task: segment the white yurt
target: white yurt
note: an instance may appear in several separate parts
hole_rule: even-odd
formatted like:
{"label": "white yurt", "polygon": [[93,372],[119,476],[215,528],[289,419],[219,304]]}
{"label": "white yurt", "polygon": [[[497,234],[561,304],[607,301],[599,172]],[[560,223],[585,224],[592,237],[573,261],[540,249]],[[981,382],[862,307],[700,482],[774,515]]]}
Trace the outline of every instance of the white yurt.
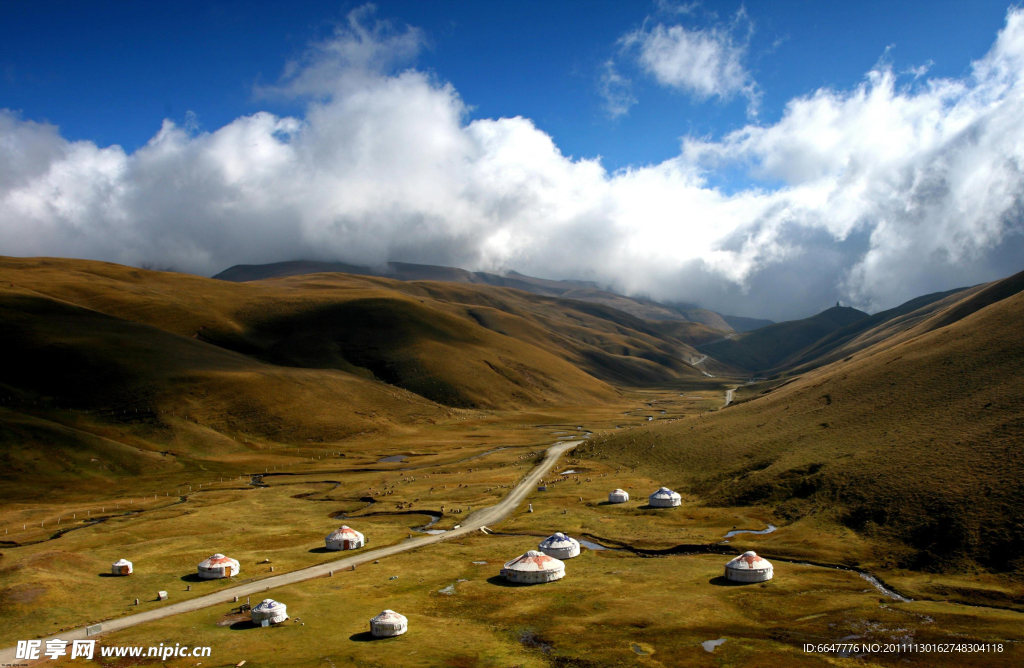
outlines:
{"label": "white yurt", "polygon": [[504,577],[511,582],[523,584],[532,584],[549,582],[561,579],[565,574],[564,562],[534,550],[530,550],[519,557],[506,563],[500,573]]}
{"label": "white yurt", "polygon": [[773,579],[773,567],[771,563],[758,555],[753,551],[748,551],[728,562],[725,566],[725,575],[728,580],[747,583],[767,581]]}
{"label": "white yurt", "polygon": [[681,495],[665,487],[661,488],[649,496],[649,506],[654,507],[671,507],[680,506],[681,502]]}
{"label": "white yurt", "polygon": [[629,493],[621,489],[616,489],[609,493],[608,500],[609,503],[624,503],[629,501]]}
{"label": "white yurt", "polygon": [[268,598],[263,601],[251,609],[251,621],[258,625],[275,624],[283,622],[288,619],[287,608],[285,604],[276,601]]}
{"label": "white yurt", "polygon": [[561,532],[557,532],[539,543],[539,548],[544,554],[557,559],[566,559],[575,557],[580,554],[580,546],[579,542],[572,538]]}
{"label": "white yurt", "polygon": [[198,564],[198,576],[203,579],[215,579],[232,577],[238,574],[240,570],[239,562],[222,554],[217,553]]}
{"label": "white yurt", "polygon": [[133,573],[133,566],[132,562],[122,558],[112,564],[111,569],[112,575],[121,576],[126,576]]}
{"label": "white yurt", "polygon": [[345,525],[326,536],[325,540],[327,549],[336,551],[357,549],[361,547],[365,544],[365,539],[363,534]]}
{"label": "white yurt", "polygon": [[378,615],[370,620],[370,624],[371,634],[375,637],[394,637],[405,633],[408,629],[408,621],[406,617],[390,609],[386,609]]}

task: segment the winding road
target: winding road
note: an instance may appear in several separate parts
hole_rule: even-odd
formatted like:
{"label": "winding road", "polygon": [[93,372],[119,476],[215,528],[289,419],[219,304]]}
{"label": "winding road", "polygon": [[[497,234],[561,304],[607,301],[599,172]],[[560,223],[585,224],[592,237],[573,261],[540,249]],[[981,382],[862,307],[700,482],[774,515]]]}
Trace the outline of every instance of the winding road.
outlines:
{"label": "winding road", "polygon": [[[412,538],[395,545],[366,551],[361,550],[345,558],[266,578],[152,610],[112,619],[101,623],[99,633],[106,633],[231,601],[237,596],[241,600],[247,596],[260,595],[272,589],[301,582],[315,578],[328,576],[331,572],[344,570],[364,563],[416,549],[475,532],[486,526],[500,522],[513,512],[545,474],[549,472],[562,454],[584,441],[579,439],[556,443],[547,449],[544,459],[517,484],[501,502],[470,514],[459,528],[440,534]],[[47,637],[43,641],[53,638],[69,641],[85,639],[87,635],[85,626]],[[16,647],[0,649],[0,666],[31,664],[15,658]]]}

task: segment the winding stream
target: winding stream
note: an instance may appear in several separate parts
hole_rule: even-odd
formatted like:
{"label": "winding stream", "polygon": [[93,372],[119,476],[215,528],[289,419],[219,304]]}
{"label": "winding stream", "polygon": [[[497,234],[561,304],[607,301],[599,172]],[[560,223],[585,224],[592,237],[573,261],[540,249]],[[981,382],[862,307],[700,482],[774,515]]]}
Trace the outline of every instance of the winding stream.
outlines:
{"label": "winding stream", "polygon": [[762,530],[749,530],[741,529],[739,530],[735,529],[730,531],[725,534],[724,538],[728,539],[740,534],[746,534],[746,533],[758,535],[763,535],[772,533],[777,530],[776,526],[769,523],[767,528]]}

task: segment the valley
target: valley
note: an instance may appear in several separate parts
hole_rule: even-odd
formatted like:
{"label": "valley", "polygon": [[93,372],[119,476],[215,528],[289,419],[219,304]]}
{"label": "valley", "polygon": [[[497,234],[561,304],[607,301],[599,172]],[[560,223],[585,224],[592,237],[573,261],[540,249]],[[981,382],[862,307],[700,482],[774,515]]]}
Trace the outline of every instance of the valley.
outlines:
{"label": "valley", "polygon": [[[214,648],[204,665],[367,666],[1011,665],[1019,658],[1024,610],[1021,425],[1024,367],[1022,276],[922,300],[882,317],[842,313],[737,333],[689,321],[653,321],[601,304],[483,284],[330,273],[294,275],[237,283],[74,260],[5,258],[0,261],[0,342],[13,360],[0,371],[0,476],[5,492],[0,503],[0,648],[28,638],[84,638],[84,626],[101,624],[101,644],[146,646],[183,641]],[[498,576],[501,566],[558,530],[586,542],[581,556],[566,560],[566,578],[542,585],[515,588]],[[1001,644],[999,654],[873,653],[855,657],[804,651],[804,644],[852,642]],[[760,585],[732,586],[722,576],[723,563],[749,549],[773,561],[775,578]],[[287,604],[292,620],[270,628],[249,628],[234,612],[247,596],[254,604],[268,595]],[[367,620],[386,607],[408,616],[409,632],[397,639],[367,641]],[[239,560],[242,572],[229,580],[199,581],[195,564],[217,551]],[[343,523],[365,533],[369,544],[352,553],[327,552],[323,537]],[[646,496],[664,485],[682,494],[680,507],[649,508]],[[130,578],[108,577],[110,564],[123,557],[136,565]],[[196,665],[195,660],[139,660],[131,665]],[[606,503],[615,487],[630,492],[628,504]],[[699,330],[717,337],[706,344],[691,339]]]}

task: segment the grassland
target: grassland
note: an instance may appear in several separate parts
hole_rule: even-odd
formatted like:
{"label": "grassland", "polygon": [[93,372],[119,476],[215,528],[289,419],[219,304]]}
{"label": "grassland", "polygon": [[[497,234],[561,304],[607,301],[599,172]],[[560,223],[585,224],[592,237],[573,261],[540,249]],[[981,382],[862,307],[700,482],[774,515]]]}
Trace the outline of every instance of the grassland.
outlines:
{"label": "grassland", "polygon": [[[516,666],[869,665],[1013,665],[1022,636],[1019,612],[930,601],[900,602],[881,594],[855,572],[784,560],[786,551],[801,545],[807,560],[826,556],[836,543],[813,548],[814,529],[798,522],[767,535],[741,534],[722,546],[723,534],[734,528],[762,529],[773,516],[768,507],[710,507],[688,494],[681,507],[667,510],[645,509],[646,494],[666,481],[612,461],[569,455],[548,481],[546,492],[533,492],[516,513],[489,535],[477,534],[267,593],[288,605],[293,620],[271,629],[250,628],[228,603],[102,636],[103,644],[151,646],[179,642],[213,647],[213,656],[202,665],[303,666]],[[459,464],[429,465],[415,471],[352,471],[344,477],[352,484],[334,488],[315,475],[270,479],[268,488],[218,491],[190,498],[186,504],[69,534],[56,541],[18,550],[19,574],[48,584],[46,598],[23,604],[5,622],[5,635],[18,639],[61,614],[55,625],[81,623],[81,608],[118,614],[163,605],[146,599],[151,589],[168,588],[174,601],[230,585],[224,582],[196,582],[187,577],[211,543],[242,561],[240,580],[307,565],[329,557],[317,551],[323,535],[340,520],[329,516],[341,508],[351,514],[344,521],[368,534],[371,548],[403,539],[425,516],[376,515],[384,500],[368,506],[356,496],[391,488],[386,504],[396,508],[423,498],[431,487],[445,496],[446,509],[492,503],[500,487],[529,469],[536,446],[526,443]],[[496,576],[502,563],[526,550],[557,529],[615,549],[589,550],[567,563],[567,577],[556,584],[511,588]],[[1001,655],[878,654],[850,660],[803,652],[803,644],[852,639],[861,642],[1000,642],[1005,648]],[[775,559],[776,578],[766,585],[726,586],[720,574],[729,552],[754,549]],[[398,639],[374,641],[367,638],[367,620],[385,607],[400,611],[410,619],[410,632]],[[135,555],[137,571],[131,578],[104,578],[97,574],[125,551]],[[603,498],[613,486],[629,489],[634,498],[627,504],[607,505]],[[533,426],[534,436],[550,441],[572,428],[551,424]],[[851,550],[870,551],[870,545],[850,531],[833,539]],[[592,415],[586,426],[602,432],[616,417]],[[91,592],[71,592],[65,584],[90,579],[97,583]],[[644,419],[634,420],[625,430],[638,435],[647,430]],[[709,654],[700,643],[723,638],[726,642]],[[451,527],[460,516],[448,513],[436,526]],[[195,666],[195,659],[166,662],[166,666]],[[52,563],[45,581],[38,570],[45,559]],[[56,554],[77,555],[84,563],[74,564]],[[130,604],[135,596],[145,599],[139,609]],[[175,519],[185,506],[192,514]]]}
{"label": "grassland", "polygon": [[[1013,280],[927,303],[928,313],[904,312],[885,337],[875,325],[827,350],[851,354],[798,377],[749,384],[712,359],[713,379],[688,364],[695,354],[682,329],[654,325],[598,304],[573,302],[484,285],[392,281],[376,277],[298,276],[245,285],[77,261],[7,260],[0,262],[0,343],[16,360],[0,371],[0,530],[0,645],[164,605],[154,595],[166,589],[175,603],[232,585],[193,579],[195,564],[217,550],[241,560],[243,582],[335,559],[321,548],[324,535],[344,522],[367,534],[370,548],[396,544],[439,515],[435,528],[451,529],[471,512],[502,499],[553,440],[591,434],[493,535],[475,534],[269,593],[289,606],[293,621],[271,629],[250,629],[224,605],[101,636],[107,644],[187,642],[215,648],[209,665],[369,666],[1014,665],[1022,637],[1021,439],[1024,294]],[[496,576],[500,565],[558,529],[607,547],[568,561],[566,579],[540,587],[507,587]],[[805,653],[803,643],[842,641],[1004,642],[1004,654],[874,654],[858,658]],[[731,554],[753,548],[776,563],[776,579],[764,586],[723,586],[719,573]],[[396,640],[367,642],[366,620],[387,606],[409,616],[411,632]],[[681,508],[646,509],[646,495],[663,484],[683,493]],[[132,578],[105,577],[110,563],[124,556],[136,564]],[[913,602],[902,602],[877,589],[856,571],[870,572]],[[626,488],[634,498],[626,505],[603,503],[612,488]],[[776,532],[725,537],[733,529],[762,530],[773,523]],[[724,390],[736,386],[735,405],[722,409]],[[700,642],[727,639],[711,653]]]}

